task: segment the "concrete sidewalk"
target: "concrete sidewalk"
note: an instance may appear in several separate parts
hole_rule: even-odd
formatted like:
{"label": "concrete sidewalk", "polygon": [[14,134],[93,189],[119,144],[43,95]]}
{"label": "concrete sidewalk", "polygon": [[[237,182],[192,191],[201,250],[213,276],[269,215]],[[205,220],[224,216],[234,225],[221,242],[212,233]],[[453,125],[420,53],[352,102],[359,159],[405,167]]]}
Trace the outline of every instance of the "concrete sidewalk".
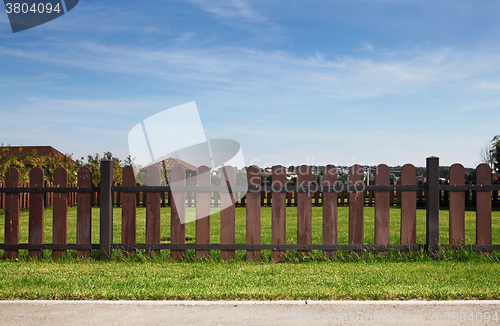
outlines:
{"label": "concrete sidewalk", "polygon": [[500,325],[500,301],[42,301],[23,301],[0,301],[0,325],[358,325]]}

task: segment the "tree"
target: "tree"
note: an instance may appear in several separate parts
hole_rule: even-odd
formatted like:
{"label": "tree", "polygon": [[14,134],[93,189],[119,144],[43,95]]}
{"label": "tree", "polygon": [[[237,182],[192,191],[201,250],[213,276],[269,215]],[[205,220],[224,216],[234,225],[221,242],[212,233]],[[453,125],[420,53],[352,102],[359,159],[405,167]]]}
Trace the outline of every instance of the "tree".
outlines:
{"label": "tree", "polygon": [[482,148],[481,149],[479,153],[480,163],[485,163],[489,165],[493,170],[494,166],[494,160],[492,148],[494,147],[488,143]]}
{"label": "tree", "polygon": [[19,170],[20,174],[20,181],[28,181],[29,170],[24,163],[25,161],[25,157],[22,146],[19,151],[19,155],[17,156],[12,155],[10,151],[10,145],[6,145],[6,146],[2,144],[0,147],[0,181],[5,181],[3,179],[7,171],[11,167],[15,167]]}
{"label": "tree", "polygon": [[[90,168],[92,172],[92,183],[96,184],[100,183],[100,166],[101,160],[100,156],[97,152],[95,155],[87,155],[87,162],[83,164],[84,158],[83,156],[79,162],[81,166],[85,166]],[[114,157],[112,153],[108,151],[109,152],[104,152],[103,158],[108,159],[113,161],[113,181],[115,184],[122,183],[122,170],[125,165],[118,157]],[[125,163],[129,163],[132,161],[129,156],[125,161]]]}
{"label": "tree", "polygon": [[491,144],[491,149],[490,151],[494,168],[497,173],[500,173],[500,135],[497,135],[492,139]]}
{"label": "tree", "polygon": [[2,181],[7,170],[11,167],[16,167],[20,172],[20,181],[25,182],[29,181],[29,174],[32,168],[39,167],[43,168],[45,173],[45,180],[49,182],[53,182],[54,170],[60,166],[65,167],[68,171],[68,183],[74,183],[77,179],[77,171],[80,163],[77,160],[76,166],[72,160],[72,155],[68,154],[56,157],[50,155],[40,156],[35,149],[30,152],[27,151],[21,146],[16,154],[13,154],[10,150],[10,145],[4,146],[3,143],[0,147],[0,181]]}

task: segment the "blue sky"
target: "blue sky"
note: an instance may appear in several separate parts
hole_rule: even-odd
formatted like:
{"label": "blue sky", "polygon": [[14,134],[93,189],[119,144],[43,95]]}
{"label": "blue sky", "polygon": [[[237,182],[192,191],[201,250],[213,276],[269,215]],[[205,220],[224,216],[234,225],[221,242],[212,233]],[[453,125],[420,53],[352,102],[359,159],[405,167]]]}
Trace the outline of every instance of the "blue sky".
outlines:
{"label": "blue sky", "polygon": [[155,113],[187,102],[196,101],[207,138],[229,138],[240,142],[247,163],[260,165],[285,164],[377,164],[402,165],[406,163],[424,166],[426,157],[433,155],[440,157],[441,166],[458,162],[473,168],[479,161],[478,151],[500,132],[500,1],[416,1],[408,0],[268,1],[228,0],[204,1],[100,1],[82,0],[72,11],[55,20],[29,30],[12,34],[6,13],[0,13],[0,142],[13,145],[50,145],[77,158],[92,153],[108,151],[124,159],[128,154],[127,134],[133,126]]}

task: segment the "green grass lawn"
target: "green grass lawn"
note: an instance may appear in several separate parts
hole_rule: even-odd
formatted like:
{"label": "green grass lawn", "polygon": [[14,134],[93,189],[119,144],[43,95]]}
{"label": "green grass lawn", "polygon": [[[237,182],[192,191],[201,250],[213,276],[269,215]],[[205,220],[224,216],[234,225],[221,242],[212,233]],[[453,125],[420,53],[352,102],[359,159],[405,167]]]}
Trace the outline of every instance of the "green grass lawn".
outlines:
{"label": "green grass lawn", "polygon": [[422,261],[418,262],[324,262],[312,261],[300,263],[248,263],[239,261],[222,263],[218,262],[168,262],[149,260],[142,262],[129,262],[69,261],[63,260],[51,263],[32,261],[19,263],[7,262],[0,263],[0,299],[106,299],[110,300],[127,299],[154,300],[212,300],[229,299],[234,300],[333,299],[371,300],[432,299],[500,299],[499,263],[473,262]]}
{"label": "green grass lawn", "polygon": [[[338,207],[338,244],[348,244],[348,207]],[[374,207],[365,207],[364,214],[364,243],[369,244],[374,244]],[[400,244],[400,218],[401,212],[399,208],[391,208],[390,215],[390,244]],[[261,242],[271,244],[271,207],[264,206],[261,212]],[[313,226],[312,243],[317,244],[322,244],[322,207],[312,207]],[[287,243],[291,244],[296,243],[297,207],[287,207]],[[244,207],[236,207],[236,243],[245,243],[245,217],[246,211]],[[465,215],[466,223],[466,244],[475,244],[475,211],[468,210]],[[449,244],[448,236],[449,226],[449,210],[440,210],[440,244]],[[426,214],[425,209],[417,209],[417,243],[425,244]],[[137,243],[145,243],[145,207],[137,207]],[[69,207],[68,212],[68,243],[76,243],[76,207]],[[165,239],[170,238],[170,208],[166,207],[162,209],[161,224],[161,237]],[[52,243],[52,209],[48,207],[45,211],[44,228],[44,243]],[[121,208],[115,207],[113,211],[114,220],[113,243],[121,243]],[[22,211],[20,215],[20,243],[28,243],[28,235],[29,215],[28,211]],[[211,243],[220,243],[220,213],[216,213],[211,216]],[[500,209],[492,212],[492,236],[494,245],[500,243]],[[99,208],[95,206],[92,210],[92,243],[99,243]],[[186,233],[187,243],[194,243],[195,231],[195,222],[188,222],[186,226]],[[0,210],[0,244],[4,239],[4,213]]]}
{"label": "green grass lawn", "polygon": [[[194,251],[188,250],[184,261],[170,261],[168,250],[162,251],[159,257],[149,257],[141,250],[133,257],[126,257],[116,250],[109,262],[97,261],[98,251],[92,253],[93,259],[76,260],[74,251],[69,251],[67,257],[57,260],[51,260],[49,251],[45,251],[42,261],[28,260],[26,251],[21,250],[19,260],[9,261],[0,260],[0,299],[143,299],[147,300],[176,299],[202,299],[207,300],[230,299],[234,300],[327,299],[375,300],[380,299],[500,299],[500,256],[497,252],[488,257],[461,250],[451,251],[441,251],[437,261],[430,260],[424,250],[402,255],[397,251],[378,255],[369,251],[359,256],[341,250],[334,259],[327,259],[319,252],[313,252],[310,257],[299,257],[293,252],[289,252],[284,263],[272,262],[270,251],[262,251],[262,262],[245,262],[245,251],[236,251],[236,261],[220,262],[217,251],[212,251],[210,261],[194,259]],[[271,243],[271,207],[262,207],[262,243]],[[296,243],[296,208],[290,206],[287,210],[287,243]],[[245,243],[245,208],[236,208],[236,243]],[[348,207],[339,207],[339,243],[347,243]],[[321,244],[321,207],[313,207],[313,244]],[[466,211],[466,243],[471,244],[475,243],[475,211]],[[366,207],[365,212],[365,244],[373,243],[373,219],[374,209]],[[398,245],[400,210],[394,207],[391,211],[391,243]],[[68,208],[68,243],[76,243],[76,208]],[[419,209],[417,213],[417,243],[425,243],[425,210]],[[443,245],[448,243],[448,211],[442,209],[440,221],[440,240]],[[137,242],[145,242],[145,208],[138,208]],[[161,236],[166,239],[170,234],[169,208],[163,208],[162,213]],[[28,231],[28,212],[21,212],[20,243],[27,243]],[[220,215],[215,213],[212,217],[211,242],[219,243]],[[493,211],[493,243],[500,243],[500,211]],[[121,240],[120,231],[121,209],[114,208],[114,242],[118,244]],[[51,243],[52,210],[48,208],[45,212],[45,243]],[[99,209],[94,207],[92,243],[99,243]],[[194,222],[186,224],[186,237],[193,240],[195,235]],[[0,216],[0,243],[3,242],[4,219]]]}

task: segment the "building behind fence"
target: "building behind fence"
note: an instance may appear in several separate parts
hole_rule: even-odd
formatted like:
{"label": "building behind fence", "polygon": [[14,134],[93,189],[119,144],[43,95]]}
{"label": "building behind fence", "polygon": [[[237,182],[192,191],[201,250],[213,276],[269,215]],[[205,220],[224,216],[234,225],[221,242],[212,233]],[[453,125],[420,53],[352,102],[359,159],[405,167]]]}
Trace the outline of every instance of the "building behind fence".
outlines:
{"label": "building behind fence", "polygon": [[[0,188],[1,206],[5,211],[5,243],[0,245],[6,259],[17,257],[19,249],[28,249],[28,257],[41,257],[42,249],[50,249],[54,258],[60,257],[67,250],[77,250],[77,257],[90,256],[90,249],[100,249],[102,259],[108,259],[112,249],[121,249],[132,253],[137,249],[146,249],[154,252],[169,249],[173,258],[183,258],[187,249],[196,249],[196,257],[210,257],[210,250],[220,250],[222,260],[234,259],[235,250],[246,250],[248,260],[260,259],[260,250],[272,250],[273,260],[282,260],[287,250],[295,250],[306,255],[312,250],[322,250],[326,256],[332,256],[336,250],[412,250],[426,248],[433,257],[439,248],[439,206],[449,206],[449,247],[465,245],[465,205],[476,206],[476,245],[464,246],[469,249],[485,251],[500,250],[500,245],[492,245],[492,206],[498,206],[499,185],[491,185],[491,170],[487,164],[477,166],[476,185],[466,185],[464,167],[458,163],[450,166],[450,184],[439,184],[439,159],[431,156],[427,161],[427,183],[417,183],[415,166],[408,164],[402,167],[400,181],[395,185],[391,184],[389,167],[383,163],[376,168],[375,185],[364,185],[363,167],[357,165],[351,166],[348,185],[337,182],[337,169],[331,165],[324,167],[322,184],[312,183],[311,167],[304,165],[297,168],[297,181],[295,185],[287,184],[286,169],[282,166],[272,167],[272,184],[261,185],[260,169],[252,165],[247,170],[248,184],[232,191],[247,191],[247,195],[234,205],[231,191],[222,191],[220,186],[211,184],[210,178],[197,178],[196,186],[183,184],[174,189],[167,186],[138,186],[132,166],[124,167],[122,185],[113,185],[112,161],[101,160],[101,185],[91,185],[92,173],[86,166],[78,171],[78,184],[68,184],[67,170],[61,167],[55,170],[53,184],[44,183],[44,171],[39,168],[32,169],[29,183],[19,183],[19,171],[13,167],[7,171],[5,184]],[[176,202],[186,202],[188,207],[196,205],[196,229],[195,244],[185,244],[184,207],[175,207],[172,201],[173,196]],[[349,205],[348,244],[337,244],[337,209],[338,205]],[[390,208],[393,204],[401,207],[400,244],[389,244],[389,224]],[[235,205],[246,205],[246,244],[235,244]],[[364,244],[364,224],[363,215],[365,206],[375,206],[375,243],[371,245]],[[228,208],[221,211],[220,244],[210,244],[210,207],[221,205]],[[272,244],[261,244],[261,206],[272,206]],[[297,233],[296,244],[286,244],[286,206],[297,206]],[[167,205],[171,207],[171,244],[160,244],[160,210]],[[322,206],[322,244],[312,244],[312,205]],[[146,244],[136,244],[136,208],[140,205],[146,206]],[[67,244],[67,207],[77,205],[77,244]],[[416,244],[416,212],[418,204],[426,207],[426,244]],[[122,244],[112,244],[112,211],[114,206],[122,206]],[[53,244],[43,244],[43,209],[48,206],[53,206]],[[29,207],[29,244],[19,244],[19,211]],[[100,205],[100,244],[91,244],[91,207]],[[171,179],[184,180],[186,171],[180,165],[172,168]],[[233,167],[224,167],[224,174],[234,185],[235,175]],[[158,167],[152,166],[147,169],[147,174],[159,174]],[[201,175],[209,168],[202,166],[196,171]]]}

